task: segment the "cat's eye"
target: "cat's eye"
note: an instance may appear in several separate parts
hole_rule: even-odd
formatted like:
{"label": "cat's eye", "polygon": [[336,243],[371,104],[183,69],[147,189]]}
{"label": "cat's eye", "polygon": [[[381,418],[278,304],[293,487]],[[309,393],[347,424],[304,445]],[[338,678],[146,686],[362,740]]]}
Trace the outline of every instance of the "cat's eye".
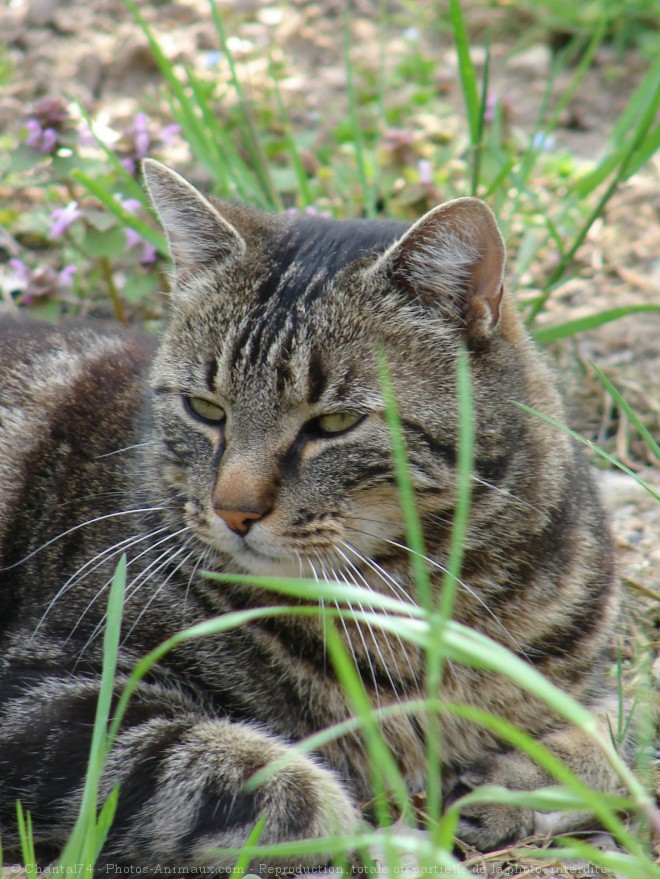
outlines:
{"label": "cat's eye", "polygon": [[186,404],[191,413],[199,419],[209,424],[218,425],[224,422],[226,418],[225,410],[220,406],[203,398],[197,397],[184,397]]}
{"label": "cat's eye", "polygon": [[331,413],[320,416],[316,421],[317,426],[323,433],[330,434],[338,434],[346,431],[353,427],[365,417],[361,414],[342,412]]}

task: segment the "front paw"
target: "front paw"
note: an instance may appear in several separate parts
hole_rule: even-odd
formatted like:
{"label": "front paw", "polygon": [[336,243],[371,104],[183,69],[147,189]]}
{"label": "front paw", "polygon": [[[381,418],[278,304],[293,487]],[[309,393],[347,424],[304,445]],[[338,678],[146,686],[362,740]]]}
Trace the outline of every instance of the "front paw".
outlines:
{"label": "front paw", "polygon": [[[199,761],[205,763],[206,777],[204,799],[200,804],[197,826],[187,837],[196,836],[191,852],[196,863],[205,863],[215,867],[227,867],[233,863],[231,856],[228,861],[220,849],[241,847],[258,819],[266,819],[258,843],[264,845],[315,839],[320,840],[318,853],[313,852],[292,864],[286,859],[266,858],[266,863],[300,870],[325,863],[322,841],[325,837],[349,835],[357,829],[359,816],[348,791],[335,773],[306,756],[296,756],[254,788],[245,785],[253,774],[275,760],[287,756],[287,746],[275,739],[242,725],[227,725],[223,739],[217,736],[222,724],[215,722],[206,726],[199,724],[195,731],[196,744],[206,747]],[[193,750],[190,736],[189,755]]]}
{"label": "front paw", "polygon": [[[510,806],[492,803],[472,803],[461,808],[456,832],[456,836],[462,841],[482,852],[488,852],[517,842],[533,833],[535,822],[534,811]],[[476,764],[458,775],[448,797],[448,802],[453,803],[477,789],[486,785],[493,785],[520,789],[521,779],[514,773],[503,771],[502,761],[494,759]]]}

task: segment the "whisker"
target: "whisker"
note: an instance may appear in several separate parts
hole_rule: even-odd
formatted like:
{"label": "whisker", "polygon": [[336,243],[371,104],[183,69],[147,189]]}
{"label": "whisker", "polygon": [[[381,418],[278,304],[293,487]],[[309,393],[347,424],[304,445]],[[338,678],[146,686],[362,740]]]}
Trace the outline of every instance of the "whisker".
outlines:
{"label": "whisker", "polygon": [[[189,545],[185,544],[175,552],[171,552],[169,548],[158,556],[151,564],[137,575],[126,588],[124,608],[139,590],[138,585],[140,580],[147,581],[186,549]],[[96,625],[87,640],[78,653],[78,661],[82,659],[85,653],[104,630],[106,625],[106,619],[104,615]],[[67,638],[67,642],[91,606],[108,586],[113,581],[109,580],[92,600],[79,619]],[[146,573],[163,559],[166,559],[150,574]],[[162,587],[162,584],[156,590],[152,599],[156,596]],[[126,643],[124,637],[122,644]]]}
{"label": "whisker", "polygon": [[[127,632],[125,634],[122,640],[122,647],[126,642],[160,592],[164,589],[167,584],[195,554],[196,550],[194,547],[173,569],[163,581],[158,586],[149,599],[145,604]],[[189,548],[186,542],[179,552],[172,554],[152,575],[156,575],[166,564],[170,564],[184,549]],[[132,594],[133,595],[138,590],[134,590]]]}
{"label": "whisker", "polygon": [[[365,655],[374,687],[374,690],[377,706],[380,706],[380,698],[377,675],[372,660],[371,653],[367,644],[364,632],[361,624],[353,620],[353,624],[357,631],[363,646]],[[333,569],[331,569],[332,577],[339,582],[346,582],[345,578],[343,578]],[[349,572],[344,572],[352,584],[358,586],[358,584]],[[358,608],[364,613],[364,609],[358,601]]]}
{"label": "whisker", "polygon": [[365,564],[380,578],[393,594],[395,598],[402,599],[408,602],[416,608],[418,605],[409,593],[392,575],[376,562],[363,554],[349,542],[341,540],[341,544],[358,558],[359,561]]}
{"label": "whisker", "polygon": [[[31,639],[35,637],[44,623],[48,615],[59,600],[71,589],[110,559],[127,549],[164,531],[168,530],[166,525],[147,534],[137,536],[133,535],[120,541],[112,546],[95,555],[74,572],[52,598],[30,637]],[[83,574],[86,568],[90,568],[87,572]]]}
{"label": "whisker", "polygon": [[[454,577],[457,585],[470,595],[486,612],[493,621],[506,637],[509,643],[524,655],[523,645],[512,634],[488,605],[481,595],[467,583],[459,577]],[[447,568],[435,560],[412,549],[404,544],[385,538],[380,538],[384,542],[403,550],[408,553],[424,559],[429,565],[445,574],[449,573]],[[363,534],[370,537],[376,537],[368,532],[353,528],[348,529]]]}
{"label": "whisker", "polygon": [[[322,615],[322,631],[324,674],[327,670],[327,622],[324,612]],[[313,575],[314,580],[318,583],[319,582],[319,578],[311,558],[308,557],[307,560]],[[323,598],[319,598],[319,601],[322,612],[325,608],[325,602]],[[299,556],[301,567],[301,579],[303,575],[302,558]]]}
{"label": "whisker", "polygon": [[[110,586],[113,578],[111,576],[91,599],[67,636],[64,643],[68,643],[71,639],[84,618],[96,602]],[[134,564],[141,558],[148,554],[158,547],[167,542],[190,530],[190,526],[187,526],[175,532],[171,533],[148,547],[136,556],[127,562],[127,568]],[[166,552],[160,555],[146,568],[135,578],[138,580],[167,554],[169,548]],[[104,617],[94,630],[90,639],[81,652],[84,652],[92,643],[99,631],[99,626],[104,626]],[[126,606],[131,595],[130,591],[131,587],[137,580],[133,580],[126,588],[125,601]]]}
{"label": "whisker", "polygon": [[[393,587],[401,591],[405,596],[409,598],[410,603],[414,603],[404,588],[382,568],[360,552],[348,542],[341,541],[342,545],[357,556],[358,560],[364,563],[373,570],[393,593],[395,597],[399,597]],[[410,660],[408,650],[399,635],[395,635],[400,646],[402,654],[405,658],[412,679],[417,687],[418,675],[414,669]],[[398,677],[401,681],[402,678],[396,657],[388,640],[387,643],[395,665]],[[372,590],[372,586],[360,572],[360,577],[367,588]],[[345,554],[336,547],[336,550],[345,558]],[[370,606],[373,613],[374,608]]]}
{"label": "whisker", "polygon": [[10,565],[0,569],[0,571],[5,571],[10,570],[24,563],[52,544],[82,528],[104,521],[122,516],[132,515],[159,511],[165,508],[162,506],[154,506],[120,511],[102,515],[78,524],[54,537],[49,540],[20,560]]}
{"label": "whisker", "polygon": [[472,473],[471,479],[481,485],[502,494],[515,503],[519,505],[535,511],[536,512],[542,512],[538,506],[528,501],[513,494],[508,488],[498,486],[473,474]]}
{"label": "whisker", "polygon": [[95,456],[95,460],[106,458],[118,454],[134,449],[157,444],[158,440],[150,440],[139,443],[133,444],[128,446]]}
{"label": "whisker", "polygon": [[187,607],[190,589],[200,567],[206,567],[213,553],[213,552],[208,546],[201,555],[192,570],[187,583],[182,606],[181,623],[182,627],[186,625],[186,621]]}

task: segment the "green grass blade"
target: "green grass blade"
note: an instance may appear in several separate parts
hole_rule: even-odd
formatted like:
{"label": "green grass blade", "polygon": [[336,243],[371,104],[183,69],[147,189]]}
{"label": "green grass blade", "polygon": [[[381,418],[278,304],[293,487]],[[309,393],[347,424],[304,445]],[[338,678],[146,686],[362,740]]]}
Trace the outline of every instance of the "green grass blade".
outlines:
{"label": "green grass blade", "polygon": [[204,127],[195,110],[194,105],[189,98],[183,85],[174,71],[173,66],[165,55],[134,0],[123,0],[147,40],[156,64],[168,84],[172,97],[177,101],[177,111],[174,115],[194,153],[201,157],[208,156],[212,153],[208,146],[206,133]]}
{"label": "green grass blade", "polygon": [[[660,865],[654,864],[649,856],[644,854],[631,857],[623,852],[608,850],[589,844],[577,839],[565,839],[554,842],[553,849],[558,863],[587,860],[590,864],[589,872],[581,875],[593,876],[595,871],[606,876],[626,877],[626,879],[660,879]],[[537,850],[530,848],[525,850],[525,855],[533,859],[542,859],[547,861],[548,854],[547,850]]]}
{"label": "green grass blade", "polygon": [[373,708],[354,662],[349,657],[346,647],[333,626],[329,625],[326,632],[326,643],[329,655],[353,713],[357,715],[360,719],[368,754],[375,800],[375,804],[380,826],[385,826],[389,823],[390,811],[388,805],[389,796],[393,796],[402,815],[411,815],[411,806],[407,790],[399,768],[390,750],[386,744],[373,712]]}
{"label": "green grass blade", "polygon": [[254,172],[259,180],[262,190],[268,201],[268,206],[276,210],[281,210],[283,206],[279,193],[273,183],[251,104],[246,95],[241,81],[238,75],[235,60],[228,43],[227,36],[222,17],[215,0],[209,0],[213,23],[223,52],[229,66],[231,82],[239,102],[242,116],[244,144],[249,154],[254,167]]}
{"label": "green grass blade", "polygon": [[[110,589],[103,645],[103,665],[88,766],[78,818],[61,858],[64,864],[80,864],[93,865],[98,854],[97,835],[97,808],[100,777],[109,748],[108,735],[108,725],[118,654],[122,613],[125,593],[127,564],[126,557],[122,556],[114,575]],[[105,811],[103,819],[104,826],[109,813]]]}
{"label": "green grass blade", "polygon": [[154,246],[162,256],[169,256],[167,244],[164,236],[138,217],[128,212],[108,190],[88,175],[78,169],[73,169],[72,174],[73,179],[81,185],[92,195],[101,202],[108,211],[116,216],[124,226],[134,229],[143,238]]}
{"label": "green grass blade", "polygon": [[140,184],[128,171],[124,166],[117,155],[97,134],[92,120],[81,103],[78,103],[78,108],[82,118],[87,126],[95,142],[106,158],[113,169],[118,175],[129,196],[137,200],[146,208],[150,208],[150,202],[144,190]]}
{"label": "green grass blade", "polygon": [[606,35],[607,21],[602,17],[595,25],[592,35],[583,51],[581,44],[577,49],[578,64],[570,83],[559,99],[544,127],[545,132],[552,132],[556,127],[562,115],[571,102],[588,71],[591,67],[595,56]]}
{"label": "green grass blade", "polygon": [[461,7],[460,0],[450,0],[449,10],[458,59],[459,73],[469,129],[471,147],[476,150],[479,140],[479,120],[481,109],[481,103],[479,99],[476,71],[471,58],[469,39]]}
{"label": "green grass blade", "polygon": [[36,879],[39,875],[35,850],[31,817],[30,812],[24,813],[21,802],[16,800],[16,812],[21,851],[25,872],[25,876],[29,879]]}
{"label": "green grass blade", "polygon": [[342,13],[342,26],[344,66],[346,71],[349,118],[352,134],[352,141],[354,148],[359,180],[363,196],[364,212],[367,217],[374,217],[377,213],[373,188],[370,182],[365,152],[364,139],[358,116],[356,95],[351,54],[350,15],[349,6],[344,6]]}
{"label": "green grass blade", "polygon": [[259,181],[234,145],[230,136],[207,100],[201,83],[191,68],[186,67],[187,77],[207,133],[207,156],[198,156],[212,176],[218,194],[225,198],[237,197],[264,208],[271,207],[271,201],[264,193]]}
{"label": "green grass blade", "polygon": [[565,425],[537,410],[515,401],[511,401],[514,405],[535,416],[540,418],[568,435],[585,446],[615,467],[630,476],[639,484],[655,499],[660,501],[660,493],[631,469],[594,443],[575,431],[572,430]]}
{"label": "green grass blade", "polygon": [[456,365],[456,376],[459,423],[457,459],[457,501],[455,509],[447,568],[443,578],[443,588],[439,611],[443,622],[449,620],[452,614],[463,560],[465,540],[467,535],[468,524],[471,501],[471,487],[475,431],[473,402],[469,359],[467,351],[460,347]]}
{"label": "green grass blade", "polygon": [[94,859],[97,860],[105,843],[115,817],[119,794],[119,785],[115,785],[110,795],[105,802],[100,810],[97,822],[95,837],[96,850]]}
{"label": "green grass blade", "polygon": [[626,306],[607,310],[552,326],[536,328],[532,331],[536,341],[542,344],[548,344],[563,338],[569,337],[585,331],[592,330],[611,322],[635,314],[650,312],[660,312],[660,304],[645,304],[641,305]]}
{"label": "green grass blade", "polygon": [[478,122],[478,126],[476,135],[477,139],[475,144],[473,144],[472,155],[471,192],[471,196],[477,196],[480,184],[480,178],[481,162],[484,146],[484,132],[485,116],[487,107],[490,66],[490,35],[488,35],[486,43],[486,50],[479,107]]}
{"label": "green grass blade", "polygon": [[543,308],[556,284],[560,281],[586,237],[593,224],[600,216],[621,182],[628,178],[630,162],[638,151],[643,148],[650,131],[652,131],[660,104],[660,58],[654,68],[655,74],[652,81],[651,97],[640,113],[637,124],[621,157],[621,161],[610,183],[582,224],[571,245],[563,255],[547,281],[542,295],[530,311],[529,320],[533,321]]}
{"label": "green grass blade", "polygon": [[381,354],[379,364],[379,376],[385,404],[385,414],[392,445],[392,454],[396,480],[406,533],[406,545],[411,549],[411,561],[413,576],[416,586],[419,604],[430,614],[433,610],[433,601],[422,528],[411,481],[402,427],[398,414],[393,384],[385,357]]}
{"label": "green grass blade", "polygon": [[[576,194],[580,197],[586,197],[598,187],[621,162],[626,149],[626,141],[635,126],[637,118],[641,117],[650,109],[652,113],[657,112],[658,98],[657,94],[660,71],[660,59],[656,59],[634,92],[617,121],[608,138],[612,148],[601,160],[593,171],[583,177],[576,185]],[[639,152],[630,160],[630,170],[633,174],[640,166],[660,145],[660,126],[654,126],[646,143],[641,146]]]}
{"label": "green grass blade", "polygon": [[[622,395],[614,385],[598,366],[592,362],[591,365],[601,382],[615,401],[620,409],[624,412],[629,420],[639,432],[653,454],[660,462],[660,447],[654,438]],[[656,308],[660,311],[660,305]]]}
{"label": "green grass blade", "polygon": [[285,139],[290,160],[295,173],[298,186],[299,197],[304,207],[313,205],[314,199],[309,182],[308,175],[304,167],[300,153],[297,147],[289,117],[283,102],[278,80],[271,57],[270,69],[271,73],[271,79],[273,83],[278,111],[282,125]]}
{"label": "green grass blade", "polygon": [[267,820],[265,815],[257,821],[248,836],[244,849],[238,857],[231,873],[232,879],[243,879],[248,872],[251,857],[250,852],[257,847]]}
{"label": "green grass blade", "polygon": [[229,584],[233,583],[251,586],[310,601],[330,600],[349,607],[369,606],[373,610],[381,610],[412,618],[424,619],[426,613],[415,604],[396,598],[388,594],[376,592],[363,586],[337,581],[329,581],[300,578],[294,579],[252,575],[224,574],[212,572],[203,572],[203,576],[211,580]]}
{"label": "green grass blade", "polygon": [[[440,691],[444,668],[443,631],[452,615],[463,561],[471,501],[471,488],[475,426],[469,357],[464,347],[460,347],[456,363],[456,393],[459,418],[457,457],[457,499],[453,517],[449,554],[442,582],[442,590],[439,607],[430,620],[431,631],[426,658],[426,694],[428,699],[433,700]],[[437,829],[440,825],[441,764],[440,755],[441,731],[438,714],[432,714],[428,717],[427,758],[430,779],[438,779],[438,783],[428,785],[427,808],[430,820]]]}

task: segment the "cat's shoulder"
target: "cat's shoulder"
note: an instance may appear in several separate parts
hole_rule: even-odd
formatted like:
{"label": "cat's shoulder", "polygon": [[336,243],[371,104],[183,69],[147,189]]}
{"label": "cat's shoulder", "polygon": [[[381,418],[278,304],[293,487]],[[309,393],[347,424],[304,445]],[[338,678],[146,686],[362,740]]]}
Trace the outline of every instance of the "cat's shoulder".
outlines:
{"label": "cat's shoulder", "polygon": [[142,384],[152,359],[156,344],[155,338],[146,333],[122,327],[114,323],[94,320],[69,320],[54,324],[19,315],[0,317],[0,404],[26,408],[33,402],[51,408],[59,399],[107,396]]}
{"label": "cat's shoulder", "polygon": [[66,364],[69,368],[101,360],[119,361],[128,367],[146,365],[151,361],[156,345],[156,338],[142,331],[122,327],[116,323],[96,320],[71,319],[55,324],[20,315],[0,317],[0,372],[7,374],[18,370],[24,374],[26,369],[34,368],[43,375],[46,371],[59,370]]}

